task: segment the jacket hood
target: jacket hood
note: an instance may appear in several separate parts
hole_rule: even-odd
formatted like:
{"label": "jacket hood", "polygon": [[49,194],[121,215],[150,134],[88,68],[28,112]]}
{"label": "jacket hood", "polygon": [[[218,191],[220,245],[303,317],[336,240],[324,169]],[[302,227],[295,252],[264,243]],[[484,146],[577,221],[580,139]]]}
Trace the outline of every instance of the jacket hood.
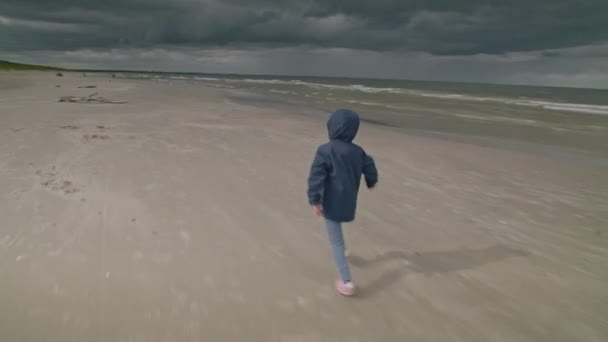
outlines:
{"label": "jacket hood", "polygon": [[338,140],[347,142],[351,142],[356,138],[360,123],[359,115],[353,111],[344,109],[340,109],[331,114],[327,124],[328,133],[330,140]]}

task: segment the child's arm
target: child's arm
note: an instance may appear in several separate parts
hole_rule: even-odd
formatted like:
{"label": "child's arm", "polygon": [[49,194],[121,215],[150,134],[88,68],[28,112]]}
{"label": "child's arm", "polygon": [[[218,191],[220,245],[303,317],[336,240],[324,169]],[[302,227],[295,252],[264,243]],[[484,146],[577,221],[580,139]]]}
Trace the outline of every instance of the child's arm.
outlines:
{"label": "child's arm", "polygon": [[322,199],[324,190],[324,186],[325,182],[328,172],[328,166],[326,160],[323,155],[320,148],[318,149],[312,164],[308,181],[308,194],[309,204],[316,207],[320,207],[322,203]]}
{"label": "child's arm", "polygon": [[373,188],[377,184],[378,180],[378,172],[374,161],[372,157],[368,155],[364,152],[363,174],[365,178],[366,184],[369,189]]}

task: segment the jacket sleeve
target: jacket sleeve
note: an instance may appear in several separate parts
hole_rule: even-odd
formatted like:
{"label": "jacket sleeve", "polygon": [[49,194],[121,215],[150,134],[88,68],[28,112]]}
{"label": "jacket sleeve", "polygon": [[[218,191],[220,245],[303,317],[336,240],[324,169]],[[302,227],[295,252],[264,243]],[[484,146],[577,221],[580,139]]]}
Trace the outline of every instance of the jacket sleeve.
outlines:
{"label": "jacket sleeve", "polygon": [[322,153],[320,147],[317,151],[311,167],[310,174],[308,180],[308,199],[310,205],[318,205],[322,203],[325,181],[328,174],[328,165]]}
{"label": "jacket sleeve", "polygon": [[370,188],[374,187],[378,181],[378,172],[374,161],[372,157],[368,155],[364,152],[363,173],[367,187]]}

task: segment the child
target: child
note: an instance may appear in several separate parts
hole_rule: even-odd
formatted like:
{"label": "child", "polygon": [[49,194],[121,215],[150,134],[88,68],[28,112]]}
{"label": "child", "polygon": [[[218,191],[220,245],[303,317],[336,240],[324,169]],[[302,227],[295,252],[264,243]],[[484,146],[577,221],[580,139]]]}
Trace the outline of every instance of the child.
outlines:
{"label": "child", "polygon": [[361,176],[364,175],[367,188],[372,189],[378,181],[378,174],[373,159],[360,147],[352,142],[357,134],[360,123],[358,114],[350,110],[341,109],[333,113],[327,123],[327,127],[330,141],[318,148],[313,162],[308,180],[308,192],[309,202],[317,216],[323,216],[334,258],[341,278],[336,282],[336,288],[341,294],[349,296],[354,294],[354,287],[345,254],[345,246],[342,229],[342,222],[349,222],[354,221]]}

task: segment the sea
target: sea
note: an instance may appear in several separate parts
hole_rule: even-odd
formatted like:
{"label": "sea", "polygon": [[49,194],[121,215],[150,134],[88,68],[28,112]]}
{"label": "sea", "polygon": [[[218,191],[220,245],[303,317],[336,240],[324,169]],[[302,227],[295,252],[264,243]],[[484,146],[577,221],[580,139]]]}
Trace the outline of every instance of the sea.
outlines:
{"label": "sea", "polygon": [[229,97],[236,101],[279,106],[295,111],[315,113],[329,113],[339,108],[348,108],[357,111],[365,122],[401,129],[413,134],[427,134],[487,144],[491,144],[562,156],[598,158],[608,162],[608,89],[593,89],[508,85],[396,80],[312,77],[246,76],[236,75],[152,73],[119,73],[117,77],[143,79],[161,82],[186,82],[191,84],[223,89]]}

